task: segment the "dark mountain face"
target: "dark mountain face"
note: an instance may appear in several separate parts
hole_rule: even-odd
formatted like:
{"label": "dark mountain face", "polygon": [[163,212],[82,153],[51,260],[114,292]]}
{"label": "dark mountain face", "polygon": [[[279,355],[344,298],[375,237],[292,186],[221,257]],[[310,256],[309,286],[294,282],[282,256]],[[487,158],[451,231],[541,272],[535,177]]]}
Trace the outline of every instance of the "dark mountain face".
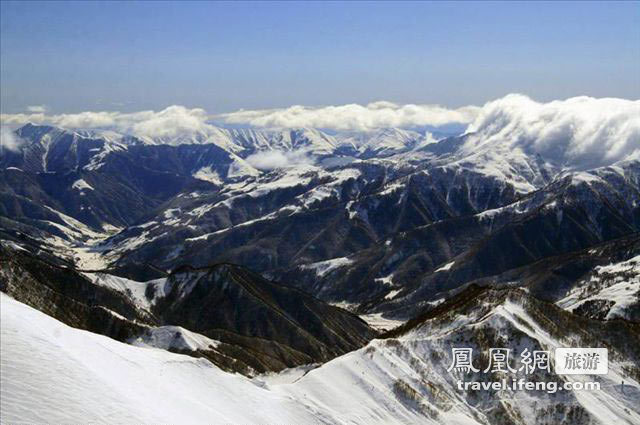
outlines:
{"label": "dark mountain face", "polygon": [[[300,176],[295,184],[281,187],[273,184],[288,177],[276,173],[241,189],[198,193],[196,197],[182,196],[169,203],[154,217],[148,217],[154,226],[128,229],[113,238],[113,246],[146,232],[147,240],[143,245],[124,253],[119,262],[150,262],[163,267],[174,267],[182,262],[198,265],[207,264],[212,258],[246,265],[257,271],[264,272],[346,256],[371,247],[402,232],[408,232],[418,227],[474,214],[511,203],[517,198],[512,187],[496,180],[472,173],[460,174],[443,169],[421,170],[406,166],[397,168],[388,164],[359,164],[324,172],[312,171]],[[176,219],[169,222],[164,217],[169,212],[177,214]],[[179,247],[180,256],[169,255]]]}
{"label": "dark mountain face", "polygon": [[152,315],[138,308],[133,302],[123,295],[108,288],[94,284],[84,276],[71,268],[47,262],[23,250],[16,250],[6,246],[0,246],[0,289],[17,300],[29,305],[71,326],[106,335],[121,341],[126,341],[142,331],[148,326],[154,326],[157,322]]}
{"label": "dark mountain face", "polygon": [[192,174],[205,167],[210,167],[226,179],[233,160],[229,153],[214,145],[189,145],[173,146],[133,144],[127,145],[121,142],[88,137],[75,133],[53,128],[27,125],[16,133],[26,141],[20,153],[9,152],[0,159],[0,165],[3,169],[0,179],[6,216],[19,218],[23,212],[10,209],[17,199],[26,198],[23,202],[37,201],[41,207],[30,206],[29,209],[48,207],[75,218],[95,230],[102,230],[106,225],[119,227],[131,225],[160,205],[183,191],[196,190],[216,190],[216,186],[209,182],[195,179]]}
{"label": "dark mountain face", "polygon": [[[636,233],[640,228],[638,203],[640,199],[637,182],[637,170],[630,166],[624,177],[604,171],[595,181],[586,182],[572,178],[563,178],[502,208],[490,209],[478,214],[447,218],[394,235],[385,241],[351,255],[348,268],[340,268],[320,276],[314,270],[304,266],[289,268],[277,274],[284,279],[297,282],[325,299],[344,299],[361,304],[365,311],[372,308],[401,312],[409,317],[415,312],[407,305],[420,305],[446,296],[447,292],[468,282],[485,279],[489,280],[510,270],[517,270],[528,265],[539,268],[555,257],[586,251],[592,247]],[[626,253],[628,259],[639,251],[637,246]],[[396,294],[392,301],[385,297],[393,290]],[[614,260],[613,251],[607,251],[610,262]]]}
{"label": "dark mountain face", "polygon": [[[375,335],[364,321],[339,308],[328,305],[294,288],[268,281],[256,274],[237,266],[224,264],[200,269],[184,267],[169,275],[165,288],[166,295],[152,308],[165,324],[177,324],[217,340],[239,346],[256,357],[254,368],[270,370],[326,360],[362,346]],[[277,358],[280,350],[287,353],[285,360]],[[257,348],[255,341],[262,341]]]}

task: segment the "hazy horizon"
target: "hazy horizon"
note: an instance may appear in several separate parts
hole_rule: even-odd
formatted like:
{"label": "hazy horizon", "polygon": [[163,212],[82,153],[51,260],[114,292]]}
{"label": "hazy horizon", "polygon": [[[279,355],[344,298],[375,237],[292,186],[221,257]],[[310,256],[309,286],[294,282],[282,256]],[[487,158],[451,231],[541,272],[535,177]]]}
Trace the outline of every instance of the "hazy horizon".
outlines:
{"label": "hazy horizon", "polygon": [[302,105],[310,107],[393,102],[397,104],[440,105],[453,110],[470,105],[478,106],[511,93],[521,93],[541,102],[578,96],[640,98],[640,10],[635,3],[454,3],[181,3],[125,3],[1,2],[1,107],[3,113],[42,112],[57,114],[91,111],[121,111],[162,110],[171,105],[202,108],[211,114]]}

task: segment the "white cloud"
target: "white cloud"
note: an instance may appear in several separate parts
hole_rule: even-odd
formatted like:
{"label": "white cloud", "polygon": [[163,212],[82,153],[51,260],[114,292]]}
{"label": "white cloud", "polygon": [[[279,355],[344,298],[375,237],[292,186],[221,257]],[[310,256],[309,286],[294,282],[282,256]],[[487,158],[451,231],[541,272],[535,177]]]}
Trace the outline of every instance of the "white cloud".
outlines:
{"label": "white cloud", "polygon": [[4,125],[11,126],[23,125],[29,122],[36,124],[47,124],[70,129],[109,129],[124,133],[150,137],[165,137],[184,136],[195,133],[206,132],[214,127],[206,123],[208,115],[203,109],[196,108],[190,109],[183,106],[174,105],[160,111],[143,111],[130,113],[112,112],[103,111],[94,113],[90,111],[72,114],[47,115],[41,112],[28,114],[0,114],[0,120]]}
{"label": "white cloud", "polygon": [[27,106],[26,110],[29,112],[34,113],[44,113],[47,109],[45,105],[36,105],[32,106]]}
{"label": "white cloud", "polygon": [[2,126],[0,129],[0,151],[6,149],[11,151],[18,152],[20,146],[23,142],[10,128]]}
{"label": "white cloud", "polygon": [[102,111],[98,112],[89,111],[72,114],[47,115],[41,107],[29,107],[31,113],[13,114],[1,114],[0,119],[5,125],[20,125],[30,122],[37,124],[48,124],[73,129],[107,129],[149,137],[170,137],[184,134],[210,131],[212,127],[206,120],[213,118],[228,124],[240,124],[258,127],[281,128],[301,128],[306,127],[328,129],[343,131],[366,131],[391,127],[406,128],[431,125],[436,126],[453,123],[469,123],[474,119],[479,108],[472,106],[455,109],[449,109],[435,105],[399,105],[383,100],[365,105],[352,104],[317,108],[302,106],[294,106],[283,109],[255,110],[245,110],[213,116],[208,115],[204,109],[173,105],[161,111],[146,111],[127,113]]}
{"label": "white cloud", "polygon": [[315,108],[297,105],[282,109],[252,110],[241,110],[236,112],[218,115],[216,118],[228,124],[242,124],[257,127],[268,127],[295,128],[308,127],[341,131],[369,131],[377,129],[394,127],[401,128],[408,128],[422,126],[438,126],[454,123],[460,123],[467,124],[474,120],[479,108],[474,106],[469,106],[456,109],[449,109],[436,105],[416,105],[412,104],[400,105],[384,101],[378,101],[367,105],[351,104],[336,106],[328,106]]}
{"label": "white cloud", "polygon": [[467,132],[476,132],[469,139],[465,146],[465,150],[475,150],[500,145],[507,149],[520,149],[531,153],[535,152],[548,159],[553,159],[561,164],[570,165],[579,164],[583,167],[592,167],[608,165],[634,154],[640,150],[640,101],[611,98],[578,97],[546,103],[539,103],[523,95],[512,94],[484,105],[475,121],[468,128]]}
{"label": "white cloud", "polygon": [[187,133],[205,132],[213,126],[206,123],[208,116],[205,110],[197,108],[189,109],[182,106],[171,106],[161,111],[144,116],[143,119],[133,124],[130,131],[134,134],[145,135],[152,137],[173,137]]}
{"label": "white cloud", "polygon": [[246,161],[253,167],[260,170],[270,170],[280,168],[286,168],[304,164],[312,164],[313,160],[309,157],[305,151],[301,150],[284,152],[277,150],[273,150],[269,151],[264,151],[253,154],[247,157]]}

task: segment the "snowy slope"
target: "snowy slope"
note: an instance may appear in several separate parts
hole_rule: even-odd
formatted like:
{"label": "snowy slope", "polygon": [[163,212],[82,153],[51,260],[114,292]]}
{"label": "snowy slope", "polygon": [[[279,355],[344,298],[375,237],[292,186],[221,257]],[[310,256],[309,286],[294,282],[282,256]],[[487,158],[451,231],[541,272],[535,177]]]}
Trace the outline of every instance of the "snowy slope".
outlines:
{"label": "snowy slope", "polygon": [[365,157],[386,156],[408,151],[418,144],[423,138],[421,134],[411,131],[394,128],[389,128],[367,133],[358,133],[344,136],[341,141],[342,145],[348,145],[353,146],[360,156],[364,155]]}
{"label": "snowy slope", "polygon": [[555,304],[570,311],[584,312],[591,316],[596,316],[606,319],[623,318],[632,320],[637,318],[637,314],[631,314],[632,309],[638,310],[640,305],[640,255],[628,260],[604,266],[596,267],[589,277],[580,282],[568,295]]}
{"label": "snowy slope", "polygon": [[[474,299],[469,309],[456,310],[431,320],[396,338],[373,340],[367,347],[338,358],[310,372],[296,382],[282,388],[290,394],[299,393],[301,388],[318,407],[337,411],[341,417],[359,424],[363,411],[390,424],[400,414],[406,423],[428,423],[430,419],[442,424],[501,423],[535,424],[540,423],[638,424],[640,420],[640,412],[637,407],[640,400],[640,385],[622,369],[629,364],[609,362],[609,373],[598,378],[577,375],[571,376],[540,374],[528,377],[529,381],[590,381],[596,379],[601,383],[601,391],[568,391],[549,394],[543,391],[508,391],[497,397],[495,393],[485,392],[461,391],[456,386],[457,380],[476,381],[499,380],[484,374],[465,374],[446,370],[452,364],[451,347],[472,347],[476,353],[492,347],[506,347],[519,354],[525,348],[551,350],[568,345],[547,328],[547,317],[542,322],[520,293],[502,299],[499,293],[489,293]],[[398,402],[411,407],[411,415],[398,408]],[[620,383],[623,379],[627,386],[624,394],[620,394]],[[359,408],[354,408],[353,400],[358,400]],[[574,335],[575,340],[580,342],[580,336]],[[516,378],[527,377],[519,373]],[[508,380],[512,375],[504,375]]]}
{"label": "snowy slope", "polygon": [[[121,293],[131,300],[136,306],[145,310],[150,311],[153,303],[158,299],[166,295],[166,278],[161,278],[146,282],[139,282],[106,273],[97,272],[93,273],[83,273],[90,281],[97,285],[104,286]],[[148,292],[150,286],[153,287],[153,299],[150,300],[145,294]]]}
{"label": "snowy slope", "polygon": [[222,130],[227,133],[229,138],[247,154],[262,151],[268,151],[272,150],[285,151],[303,150],[310,153],[318,155],[325,155],[333,153],[337,144],[334,138],[316,129],[306,128],[300,129],[274,129],[268,130],[244,129]]}
{"label": "snowy slope", "polygon": [[41,313],[1,294],[0,299],[2,304],[1,423],[29,422],[34,423],[172,423],[188,424],[205,423],[309,423],[314,419],[309,411],[289,398],[260,387],[242,376],[227,374],[205,360],[169,353],[163,350],[134,347],[100,336],[68,327]]}
{"label": "snowy slope", "polygon": [[190,351],[207,350],[215,349],[220,344],[219,341],[213,340],[202,335],[188,330],[179,326],[160,326],[162,327],[151,328],[145,334],[134,339],[131,343],[136,346],[145,347],[153,347],[168,350],[174,349]]}

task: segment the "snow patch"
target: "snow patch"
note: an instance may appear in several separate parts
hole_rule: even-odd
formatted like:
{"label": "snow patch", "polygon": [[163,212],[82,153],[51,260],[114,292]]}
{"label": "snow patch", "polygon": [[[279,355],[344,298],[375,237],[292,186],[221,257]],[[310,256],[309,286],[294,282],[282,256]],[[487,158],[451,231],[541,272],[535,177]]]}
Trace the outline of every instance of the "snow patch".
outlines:
{"label": "snow patch", "polygon": [[448,271],[455,263],[455,261],[453,261],[451,262],[446,264],[439,268],[434,271],[435,273],[443,271]]}
{"label": "snow patch", "polygon": [[72,184],[72,188],[82,192],[82,191],[87,190],[94,190],[94,188],[88,184],[85,180],[82,179],[78,179]]}
{"label": "snow patch", "polygon": [[200,180],[207,181],[214,184],[219,186],[223,184],[222,180],[218,173],[214,170],[213,170],[211,166],[206,166],[208,167],[203,167],[193,174],[193,177]]}
{"label": "snow patch", "polygon": [[221,343],[205,336],[188,330],[179,326],[162,326],[149,329],[145,334],[134,339],[131,343],[133,346],[159,348],[164,350],[175,349],[193,351],[204,350],[202,351],[213,350]]}
{"label": "snow patch", "polygon": [[318,277],[323,277],[332,271],[337,269],[343,267],[347,266],[353,263],[353,260],[343,257],[337,258],[300,266],[301,269],[306,270],[313,270]]}
{"label": "snow patch", "polygon": [[383,317],[383,313],[373,313],[369,314],[366,314],[358,316],[365,321],[371,327],[379,331],[386,331],[392,329],[401,325],[405,323],[403,320],[391,319]]}

